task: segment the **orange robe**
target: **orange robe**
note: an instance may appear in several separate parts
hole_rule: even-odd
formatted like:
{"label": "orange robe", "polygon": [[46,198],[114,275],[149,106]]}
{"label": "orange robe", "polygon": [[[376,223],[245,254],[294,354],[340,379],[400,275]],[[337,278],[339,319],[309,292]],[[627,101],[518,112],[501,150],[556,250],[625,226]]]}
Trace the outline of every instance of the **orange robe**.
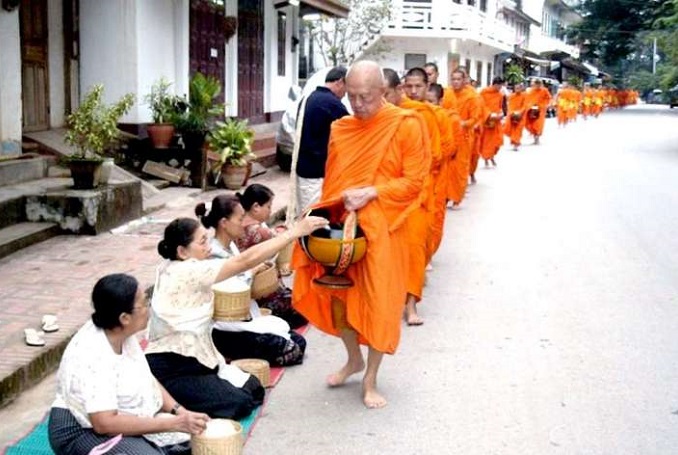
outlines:
{"label": "orange robe", "polygon": [[566,125],[569,119],[568,114],[568,107],[570,103],[570,93],[567,88],[563,88],[558,91],[556,99],[556,107],[557,121],[559,125]]}
{"label": "orange robe", "polygon": [[395,353],[400,337],[400,323],[406,295],[407,233],[403,226],[409,215],[419,204],[420,192],[430,168],[430,153],[427,147],[424,125],[419,115],[385,103],[374,117],[364,120],[348,116],[334,122],[331,128],[325,177],[320,201],[315,207],[338,206],[343,209],[342,192],[351,188],[375,186],[378,194],[377,198],[358,211],[358,220],[367,240],[367,251],[363,259],[348,268],[346,275],[354,281],[354,287],[342,290],[327,289],[316,285],[311,280],[324,274],[325,270],[321,265],[308,259],[299,246],[295,247],[293,262],[295,272],[293,292],[293,306],[321,330],[334,335],[339,335],[342,323],[333,320],[331,300],[333,296],[345,302],[345,322],[358,333],[360,342],[384,353]]}
{"label": "orange robe", "polygon": [[546,117],[546,110],[551,101],[551,94],[544,86],[539,88],[531,88],[528,94],[528,102],[530,107],[537,105],[540,111],[538,119],[530,119],[529,116],[526,120],[526,126],[531,135],[540,136],[542,135]]}
{"label": "orange robe", "polygon": [[431,226],[434,222],[435,212],[435,192],[441,178],[442,155],[441,150],[441,140],[437,117],[431,104],[412,100],[404,97],[399,107],[415,111],[421,115],[425,122],[428,135],[431,154],[431,168],[423,188],[420,201],[420,207],[408,217],[407,228],[409,239],[409,259],[407,285],[407,293],[413,295],[419,301],[422,296],[425,278],[425,269],[431,257],[429,246],[431,242],[431,236],[435,234]]}
{"label": "orange robe", "polygon": [[433,219],[429,227],[429,234],[427,246],[427,257],[430,259],[437,251],[442,241],[446,212],[450,164],[456,152],[456,145],[453,131],[452,122],[445,109],[439,106],[431,105],[434,111],[438,122],[438,126],[440,133],[440,146],[442,158],[439,176],[435,181],[434,196]]}
{"label": "orange robe", "polygon": [[[512,93],[508,98],[508,103],[507,116],[504,123],[504,134],[508,136],[512,145],[517,146],[521,144],[522,135],[525,123],[526,111],[529,106],[527,96],[524,91],[519,93]],[[517,122],[512,119],[512,114],[520,113],[520,118]]]}
{"label": "orange robe", "polygon": [[463,200],[468,183],[468,174],[470,157],[469,150],[463,133],[457,100],[453,90],[450,88],[445,89],[441,106],[446,110],[451,121],[456,150],[454,156],[448,164],[447,187],[447,199],[459,204]]}
{"label": "orange robe", "polygon": [[468,155],[470,159],[466,177],[474,174],[477,166],[479,155],[480,135],[482,131],[483,113],[482,101],[479,95],[472,86],[468,85],[455,92],[458,104],[461,121],[463,122],[463,141],[469,149]]}
{"label": "orange robe", "polygon": [[[485,109],[484,122],[481,139],[480,152],[481,157],[486,160],[492,159],[496,155],[503,143],[503,138],[501,126],[501,118],[503,115],[503,102],[504,96],[501,92],[492,87],[487,87],[482,90],[480,94]],[[490,120],[489,117],[493,113],[500,117],[495,120]]]}

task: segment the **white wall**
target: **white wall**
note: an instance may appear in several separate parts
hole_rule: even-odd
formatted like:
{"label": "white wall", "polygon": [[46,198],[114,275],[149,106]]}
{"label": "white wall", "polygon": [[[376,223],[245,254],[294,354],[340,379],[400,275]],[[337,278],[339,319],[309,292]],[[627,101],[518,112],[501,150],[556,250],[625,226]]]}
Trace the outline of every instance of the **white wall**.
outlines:
{"label": "white wall", "polygon": [[50,127],[54,128],[63,127],[65,118],[65,105],[64,60],[65,55],[64,46],[62,0],[52,0],[48,2],[48,64],[49,86],[50,112]]}
{"label": "white wall", "polygon": [[[152,116],[148,105],[143,98],[149,93],[154,82],[163,77],[172,83],[170,90],[176,93],[177,68],[176,55],[178,32],[175,19],[180,13],[175,3],[164,0],[145,0],[137,2],[136,28],[137,44],[136,48],[138,75],[136,83],[138,122],[152,122]],[[182,74],[188,74],[188,59],[186,59],[186,67]],[[187,20],[185,26],[187,30],[189,25]],[[188,47],[184,52],[188,56]],[[178,92],[182,94],[187,92]]]}
{"label": "white wall", "polygon": [[18,8],[11,12],[0,10],[0,147],[0,153],[12,153],[20,151],[22,110],[21,95],[21,61],[19,19]]}
{"label": "white wall", "polygon": [[[226,116],[237,116],[238,100],[238,35],[236,29],[236,34],[226,43],[225,50],[225,70],[224,93],[225,102],[227,103],[226,112]],[[226,0],[226,16],[238,16],[238,0]]]}
{"label": "white wall", "polygon": [[112,102],[129,92],[137,93],[137,100],[130,113],[123,118],[122,122],[138,122],[140,117],[139,113],[137,49],[138,43],[136,21],[137,9],[135,0],[102,1],[98,0],[80,0],[80,43],[81,51],[80,84],[82,97],[94,84],[103,83],[106,102]]}
{"label": "white wall", "polygon": [[278,10],[274,8],[272,1],[266,1],[264,9],[264,44],[265,48],[264,53],[264,112],[284,111],[287,104],[287,93],[294,80],[292,73],[293,67],[292,62],[291,43],[290,45],[291,35],[292,16],[298,14],[298,9],[291,7],[286,7],[280,11],[287,13],[286,46],[286,67],[285,76],[278,76],[277,71],[277,55],[278,50],[277,29]]}

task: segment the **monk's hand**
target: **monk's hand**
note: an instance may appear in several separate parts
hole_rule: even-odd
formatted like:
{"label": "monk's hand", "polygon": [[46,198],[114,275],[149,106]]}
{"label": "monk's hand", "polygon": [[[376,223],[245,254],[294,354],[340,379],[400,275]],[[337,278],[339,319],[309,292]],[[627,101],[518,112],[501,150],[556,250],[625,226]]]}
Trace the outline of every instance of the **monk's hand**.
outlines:
{"label": "monk's hand", "polygon": [[355,211],[360,209],[367,205],[372,200],[377,198],[377,192],[375,187],[371,186],[369,187],[357,188],[344,191],[342,194],[343,199],[346,210],[351,211]]}
{"label": "monk's hand", "polygon": [[295,223],[290,230],[281,235],[286,236],[289,234],[291,238],[299,238],[310,234],[316,230],[324,227],[328,226],[329,222],[327,219],[321,217],[313,216],[306,216]]}

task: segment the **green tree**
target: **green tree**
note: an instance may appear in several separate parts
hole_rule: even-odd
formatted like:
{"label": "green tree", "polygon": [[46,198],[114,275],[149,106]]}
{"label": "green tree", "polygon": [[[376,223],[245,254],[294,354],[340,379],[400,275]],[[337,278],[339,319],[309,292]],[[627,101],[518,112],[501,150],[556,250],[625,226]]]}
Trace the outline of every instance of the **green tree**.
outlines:
{"label": "green tree", "polygon": [[390,20],[392,13],[392,8],[390,0],[350,0],[346,2],[350,8],[348,18],[332,18],[323,16],[319,20],[306,22],[311,31],[311,35],[317,44],[320,52],[328,66],[335,66],[341,64],[351,64],[366,42],[379,33],[383,26]]}

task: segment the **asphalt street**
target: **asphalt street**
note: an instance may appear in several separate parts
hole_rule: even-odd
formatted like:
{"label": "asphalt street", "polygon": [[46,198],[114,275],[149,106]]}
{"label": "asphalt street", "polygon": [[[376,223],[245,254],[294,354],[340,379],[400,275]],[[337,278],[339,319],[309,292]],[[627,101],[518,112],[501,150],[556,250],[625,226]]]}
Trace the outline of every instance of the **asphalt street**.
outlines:
{"label": "asphalt street", "polygon": [[390,402],[384,410],[366,410],[361,403],[359,377],[337,390],[324,386],[325,376],[341,365],[344,359],[338,340],[312,331],[304,366],[291,368],[274,391],[244,451],[249,454],[517,454],[678,454],[678,235],[678,111],[664,106],[638,106],[559,129],[551,119],[540,146],[526,145],[518,152],[500,151],[496,168],[478,168],[478,180],[459,211],[448,211],[443,245],[434,259],[420,313],[426,320],[424,327],[404,327],[399,353],[384,360],[379,386]]}

